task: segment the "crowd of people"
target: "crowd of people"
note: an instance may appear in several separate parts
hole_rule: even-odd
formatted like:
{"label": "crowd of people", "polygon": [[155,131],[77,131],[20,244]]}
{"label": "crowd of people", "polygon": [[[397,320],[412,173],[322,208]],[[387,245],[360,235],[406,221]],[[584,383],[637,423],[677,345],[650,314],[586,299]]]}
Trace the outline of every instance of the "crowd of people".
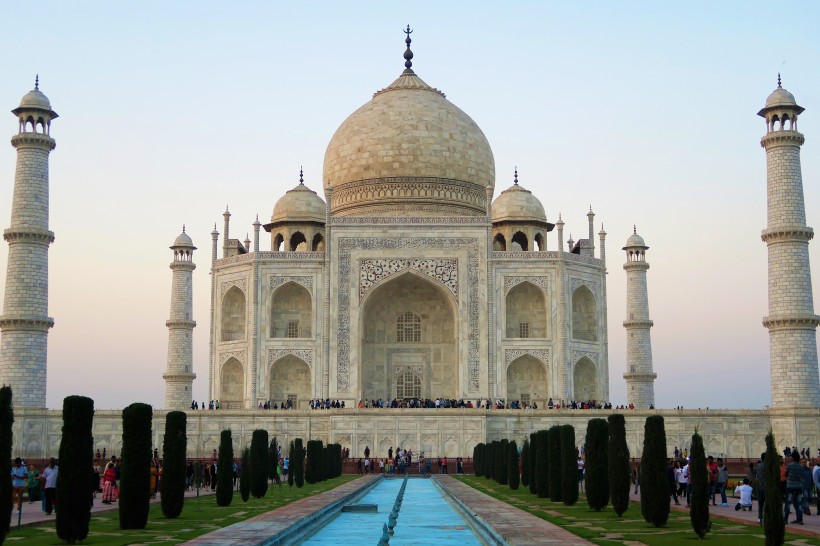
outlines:
{"label": "crowd of people", "polygon": [[[388,450],[387,458],[371,458],[370,446],[366,446],[362,457],[356,460],[357,474],[366,474],[377,473],[389,475],[409,473],[414,467],[414,460],[412,450],[397,448],[394,453],[392,445]],[[449,465],[447,457],[440,457],[436,459],[425,457],[422,451],[415,460],[416,467],[420,475],[431,474],[435,472],[442,474],[448,474]],[[457,474],[464,474],[462,457],[455,457],[455,470]]]}

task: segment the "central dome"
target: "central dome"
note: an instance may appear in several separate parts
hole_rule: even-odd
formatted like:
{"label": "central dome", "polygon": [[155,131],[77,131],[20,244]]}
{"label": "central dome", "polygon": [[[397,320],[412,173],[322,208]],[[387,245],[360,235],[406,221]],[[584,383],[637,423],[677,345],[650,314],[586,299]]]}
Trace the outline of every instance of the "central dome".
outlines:
{"label": "central dome", "polygon": [[492,151],[482,131],[470,117],[446,99],[443,93],[429,86],[408,67],[392,84],[374,94],[372,99],[349,116],[334,133],[325,153],[323,179],[326,188],[332,187],[331,210],[333,215],[401,215],[411,211],[415,216],[485,215],[487,206],[487,190],[494,187],[495,171]]}

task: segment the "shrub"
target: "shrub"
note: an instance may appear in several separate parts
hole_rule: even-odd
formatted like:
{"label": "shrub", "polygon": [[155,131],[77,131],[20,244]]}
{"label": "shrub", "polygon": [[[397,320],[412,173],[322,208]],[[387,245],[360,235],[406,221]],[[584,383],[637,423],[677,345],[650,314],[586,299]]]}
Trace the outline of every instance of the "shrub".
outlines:
{"label": "shrub", "polygon": [[531,494],[538,495],[536,472],[537,457],[538,445],[536,433],[531,433],[529,440],[529,449],[528,456],[530,469],[529,484],[529,490]]}
{"label": "shrub", "polygon": [[251,479],[250,464],[250,452],[249,448],[243,448],[241,454],[241,464],[239,480],[239,488],[240,496],[243,502],[247,502],[250,496],[250,483]]}
{"label": "shrub", "polygon": [[508,456],[507,458],[508,462],[507,477],[509,486],[511,490],[518,490],[520,481],[519,468],[519,457],[517,445],[515,441],[510,441],[508,447]]}
{"label": "shrub", "polygon": [[342,445],[337,443],[332,445],[332,454],[333,467],[334,471],[332,477],[334,478],[338,477],[342,475]]}
{"label": "shrub", "polygon": [[294,456],[296,448],[295,447],[294,441],[291,440],[289,448],[288,455],[289,470],[287,476],[289,488],[293,488],[295,471],[294,468]]}
{"label": "shrub", "polygon": [[97,484],[93,484],[94,473],[92,468],[93,454],[92,424],[94,411],[94,403],[92,399],[81,396],[69,396],[64,399],[62,435],[58,454],[61,470],[57,476],[57,487],[60,492],[56,514],[56,529],[58,537],[67,542],[72,543],[84,540],[88,536],[90,519],[90,506],[92,485],[96,491]]}
{"label": "shrub", "polygon": [[305,481],[309,484],[317,483],[321,481],[322,443],[320,440],[309,440],[307,444],[306,457],[307,459],[305,471]]}
{"label": "shrub", "polygon": [[525,438],[521,451],[520,457],[521,463],[521,472],[520,481],[522,486],[528,488],[530,482],[529,453],[529,440]]}
{"label": "shrub", "polygon": [[303,446],[303,442],[301,438],[297,438],[295,441],[294,448],[290,462],[290,472],[294,472],[294,480],[297,488],[303,487],[305,480],[305,449]]}
{"label": "shrub", "polygon": [[[12,448],[13,442],[12,427],[14,420],[12,401],[13,396],[11,387],[4,385],[0,390],[0,462],[0,496],[0,514],[10,514],[13,508],[11,472]],[[0,544],[4,541],[10,529],[10,518],[2,517],[0,521]]]}
{"label": "shrub", "polygon": [[268,434],[266,430],[257,429],[252,432],[252,437],[249,456],[250,460],[250,494],[255,498],[260,498],[264,497],[268,490],[269,455]]}
{"label": "shrub", "polygon": [[689,466],[690,480],[692,488],[690,498],[690,523],[695,533],[702,539],[711,528],[709,513],[709,488],[705,453],[702,438],[696,429],[692,437]]}
{"label": "shrub", "polygon": [[[667,476],[666,447],[666,439],[663,416],[658,415],[648,416],[645,423],[644,442],[640,468],[640,488],[641,510],[644,520],[656,527],[661,527],[667,524],[670,511],[670,497]],[[690,462],[690,471],[692,466]]]}
{"label": "shrub", "polygon": [[473,470],[476,477],[482,475],[481,468],[481,452],[484,446],[484,443],[478,443],[473,450]]}
{"label": "shrub", "polygon": [[535,475],[536,493],[539,498],[547,498],[549,493],[548,458],[549,454],[548,450],[549,438],[548,430],[541,430],[536,433],[535,437],[536,453],[535,452],[536,460]]}
{"label": "shrub", "polygon": [[609,427],[607,421],[603,419],[591,419],[588,423],[587,427],[585,449],[585,489],[588,505],[592,510],[600,512],[609,503],[608,456],[608,445]]}
{"label": "shrub", "polygon": [[508,485],[508,473],[509,441],[506,439],[502,439],[499,443],[498,459],[496,468],[497,482],[501,485]]}
{"label": "shrub", "polygon": [[233,498],[233,461],[234,457],[231,430],[221,431],[217,468],[217,478],[216,501],[218,506],[230,506]]}
{"label": "shrub", "polygon": [[766,546],[780,546],[784,544],[785,534],[785,522],[783,516],[783,500],[780,491],[780,462],[781,458],[777,450],[774,436],[771,428],[766,437],[766,452],[764,464],[765,474],[765,500],[763,510],[763,523]]}
{"label": "shrub", "polygon": [[125,408],[122,413],[123,426],[122,435],[123,445],[121,454],[120,477],[119,521],[121,529],[144,529],[147,523],[151,491],[150,483],[151,477],[152,448],[151,434],[152,406],[142,403],[133,403]]}
{"label": "shrub", "polygon": [[608,445],[608,480],[610,492],[610,497],[614,511],[619,518],[629,508],[630,479],[630,455],[626,440],[625,421],[624,416],[620,414],[613,414],[608,417],[609,432]]}
{"label": "shrub", "polygon": [[552,427],[548,431],[548,444],[547,448],[548,452],[547,458],[549,467],[548,470],[548,485],[550,498],[554,502],[558,502],[562,501],[562,486],[561,441],[561,427],[557,425]]}
{"label": "shrub", "polygon": [[573,425],[564,425],[560,427],[561,471],[561,497],[565,505],[571,506],[577,503],[578,497],[578,479],[577,458],[575,446],[575,434]]}
{"label": "shrub", "polygon": [[181,411],[171,411],[166,416],[163,446],[163,472],[160,484],[161,507],[164,517],[171,519],[178,517],[181,513],[183,508],[186,485],[187,417],[186,413]]}
{"label": "shrub", "polygon": [[270,480],[279,484],[281,477],[277,470],[277,466],[279,462],[279,448],[276,437],[271,440],[268,461],[268,466],[267,473]]}
{"label": "shrub", "polygon": [[485,460],[483,464],[484,470],[484,475],[487,480],[494,478],[494,462],[495,442],[490,442],[492,443],[487,444],[485,448],[486,455]]}

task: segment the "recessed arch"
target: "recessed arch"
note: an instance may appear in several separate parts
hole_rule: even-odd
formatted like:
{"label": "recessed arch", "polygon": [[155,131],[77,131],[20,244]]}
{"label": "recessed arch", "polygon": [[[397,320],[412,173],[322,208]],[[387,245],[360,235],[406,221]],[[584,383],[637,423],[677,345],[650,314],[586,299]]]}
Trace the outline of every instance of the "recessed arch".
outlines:
{"label": "recessed arch", "polygon": [[321,252],[325,250],[325,242],[322,234],[318,233],[313,237],[312,246],[313,251]]}
{"label": "recessed arch", "polygon": [[295,231],[291,236],[289,244],[290,251],[307,251],[307,240],[304,234],[299,231]]}
{"label": "recessed arch", "polygon": [[217,398],[220,402],[221,406],[227,408],[242,407],[244,398],[244,387],[245,379],[244,366],[235,358],[231,356],[222,366],[220,372],[220,392]]}
{"label": "recessed arch", "polygon": [[587,286],[582,285],[575,290],[572,296],[572,338],[587,341],[597,341],[597,327],[596,306],[595,297]]}
{"label": "recessed arch", "polygon": [[233,341],[245,339],[246,307],[245,295],[238,287],[234,286],[229,289],[224,296],[222,301],[221,320],[221,341]]}
{"label": "recessed arch", "polygon": [[493,243],[493,251],[506,251],[506,240],[503,234],[497,233],[494,238]]}
{"label": "recessed arch", "polygon": [[293,281],[290,281],[276,288],[271,297],[270,316],[270,338],[308,338],[312,337],[313,308],[311,295],[307,288],[300,284]]}
{"label": "recessed arch", "polygon": [[574,395],[573,398],[577,401],[598,401],[600,398],[599,394],[597,365],[589,358],[584,356],[575,364],[573,372]]}
{"label": "recessed arch", "polygon": [[272,251],[276,252],[279,251],[284,251],[284,237],[281,233],[277,233],[273,238]]}
{"label": "recessed arch", "polygon": [[272,363],[269,372],[269,400],[280,404],[291,400],[294,408],[304,407],[305,403],[312,398],[311,383],[311,369],[305,361],[293,355],[287,355]]}
{"label": "recessed arch", "polygon": [[524,281],[514,286],[506,295],[505,308],[505,330],[507,338],[547,338],[547,307],[546,298],[543,290],[530,282]]}
{"label": "recessed arch", "polygon": [[535,235],[534,240],[535,246],[534,251],[546,251],[546,246],[544,237],[542,233],[539,232]]}
{"label": "recessed arch", "polygon": [[521,251],[528,251],[529,247],[528,246],[528,239],[526,234],[521,231],[517,231],[513,236],[512,239],[513,246],[513,250],[519,250],[513,245],[517,244]]}
{"label": "recessed arch", "polygon": [[507,388],[507,400],[531,404],[539,399],[544,399],[548,397],[548,372],[547,365],[539,359],[529,354],[524,354],[511,362],[506,370]]}

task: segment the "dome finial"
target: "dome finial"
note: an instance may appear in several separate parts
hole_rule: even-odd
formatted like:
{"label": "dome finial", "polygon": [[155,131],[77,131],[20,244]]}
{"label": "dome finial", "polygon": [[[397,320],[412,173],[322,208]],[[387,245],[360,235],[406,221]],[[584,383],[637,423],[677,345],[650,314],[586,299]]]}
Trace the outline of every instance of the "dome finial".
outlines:
{"label": "dome finial", "polygon": [[514,184],[517,185],[518,185],[518,178],[517,167],[516,165],[514,172]]}
{"label": "dome finial", "polygon": [[778,88],[782,88],[781,81],[781,76],[779,72],[778,71],[777,80],[778,84]]}
{"label": "dome finial", "polygon": [[39,90],[39,74],[36,74],[35,83],[35,90]]}
{"label": "dome finial", "polygon": [[413,32],[408,23],[407,29],[403,31],[407,36],[405,41],[407,48],[404,54],[405,63],[406,71],[412,72],[412,62],[413,54],[410,48],[411,41],[410,34]]}
{"label": "dome finial", "polygon": [[300,180],[300,185],[304,185],[303,174],[303,169],[301,165],[300,168],[300,177],[299,182]]}
{"label": "dome finial", "polygon": [[184,223],[182,229],[183,235],[186,231],[186,227]]}
{"label": "dome finial", "polygon": [[636,234],[636,225],[633,224],[633,234]]}

